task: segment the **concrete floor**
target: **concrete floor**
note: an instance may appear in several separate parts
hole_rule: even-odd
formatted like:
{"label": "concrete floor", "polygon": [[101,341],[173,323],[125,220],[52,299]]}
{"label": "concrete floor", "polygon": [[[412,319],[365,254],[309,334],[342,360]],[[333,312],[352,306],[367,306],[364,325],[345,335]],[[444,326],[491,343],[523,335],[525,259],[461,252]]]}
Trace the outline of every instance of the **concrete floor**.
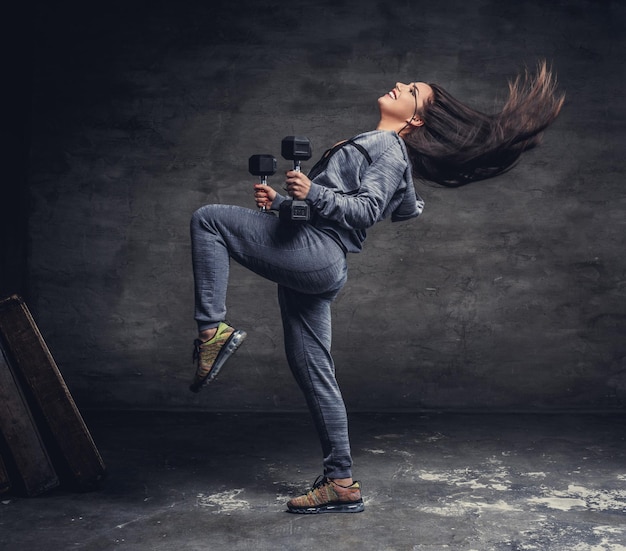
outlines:
{"label": "concrete floor", "polygon": [[0,550],[60,550],[290,550],[329,549],[340,550],[511,550],[626,551],[626,447],[624,437],[624,415],[583,415],[355,414],[350,417],[356,475],[363,482],[366,511],[358,514],[304,516],[285,513],[284,501],[310,485],[319,473],[320,459],[315,436],[306,414],[203,414],[92,413],[84,416],[110,472],[99,491],[80,494],[61,489],[37,498],[0,495]]}

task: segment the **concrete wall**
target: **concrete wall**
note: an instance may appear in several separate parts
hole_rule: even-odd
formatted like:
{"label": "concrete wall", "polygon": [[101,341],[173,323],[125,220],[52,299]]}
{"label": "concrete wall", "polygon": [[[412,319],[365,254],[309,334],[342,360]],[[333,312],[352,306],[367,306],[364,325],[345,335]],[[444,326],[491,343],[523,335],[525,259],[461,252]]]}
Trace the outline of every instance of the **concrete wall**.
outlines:
{"label": "concrete wall", "polygon": [[246,159],[254,153],[274,153],[281,172],[290,166],[280,158],[280,139],[293,133],[309,136],[317,154],[337,141],[374,128],[377,121],[376,99],[399,81],[435,81],[476,107],[492,111],[506,95],[506,80],[541,57],[551,60],[568,95],[563,114],[547,133],[544,145],[526,155],[513,173],[455,191],[417,182],[427,207],[422,218],[405,224],[383,223],[370,232],[364,253],[350,257],[350,279],[334,308],[334,348],[339,378],[350,410],[438,408],[465,409],[623,409],[626,404],[626,295],[624,145],[624,4],[610,1],[404,1],[346,0],[177,2],[164,0],[153,2],[77,2],[40,6],[32,13],[35,47],[29,274],[29,305],[80,407],[219,410],[298,409],[305,406],[285,363],[274,286],[234,265],[231,273],[229,320],[250,333],[245,345],[214,386],[195,396],[186,389],[192,374],[191,347],[194,331],[188,223],[192,211],[209,201],[254,207]]}

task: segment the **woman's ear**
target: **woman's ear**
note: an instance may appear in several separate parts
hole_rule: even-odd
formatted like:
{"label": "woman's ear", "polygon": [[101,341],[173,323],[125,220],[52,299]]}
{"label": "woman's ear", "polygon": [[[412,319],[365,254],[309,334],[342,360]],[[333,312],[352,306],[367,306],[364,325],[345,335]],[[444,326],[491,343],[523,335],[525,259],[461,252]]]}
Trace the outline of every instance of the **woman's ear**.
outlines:
{"label": "woman's ear", "polygon": [[424,121],[419,116],[415,116],[409,121],[408,121],[411,125],[415,127],[419,127],[424,125]]}

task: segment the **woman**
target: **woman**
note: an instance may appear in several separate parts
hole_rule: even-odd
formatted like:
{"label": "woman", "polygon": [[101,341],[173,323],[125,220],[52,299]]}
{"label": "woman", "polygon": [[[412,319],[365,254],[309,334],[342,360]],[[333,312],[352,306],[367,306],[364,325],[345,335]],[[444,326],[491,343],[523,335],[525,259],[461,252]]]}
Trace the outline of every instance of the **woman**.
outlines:
{"label": "woman", "polygon": [[[510,84],[510,96],[501,113],[489,116],[465,106],[438,86],[422,82],[400,83],[378,100],[380,118],[376,129],[342,142],[329,149],[308,175],[292,169],[286,173],[286,190],[293,199],[306,201],[313,214],[309,223],[294,225],[261,211],[226,205],[207,205],[195,211],[191,223],[192,249],[195,289],[195,313],[199,334],[193,346],[197,370],[190,390],[196,392],[212,380],[247,336],[224,322],[230,257],[259,275],[277,283],[287,361],[305,397],[322,445],[324,473],[308,492],[287,502],[288,511],[299,513],[356,512],[364,510],[360,487],[353,479],[346,410],[336,379],[331,350],[331,304],[346,281],[346,254],[360,252],[368,227],[389,216],[393,222],[419,217],[425,205],[414,189],[412,175],[448,186],[459,186],[503,173],[514,165],[522,152],[538,144],[541,132],[556,118],[564,99],[555,93],[555,80],[543,62],[534,75],[525,74]],[[268,186],[256,184],[255,197],[257,206],[279,211],[287,199]]]}

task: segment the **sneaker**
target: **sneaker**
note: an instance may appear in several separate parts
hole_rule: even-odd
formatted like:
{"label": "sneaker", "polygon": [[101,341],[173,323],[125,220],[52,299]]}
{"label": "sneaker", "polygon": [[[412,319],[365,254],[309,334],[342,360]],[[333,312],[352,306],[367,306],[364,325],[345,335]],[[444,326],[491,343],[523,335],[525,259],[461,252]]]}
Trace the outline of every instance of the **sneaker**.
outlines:
{"label": "sneaker", "polygon": [[227,360],[237,349],[241,344],[247,335],[244,331],[236,330],[225,323],[220,322],[214,337],[204,342],[198,339],[194,341],[193,361],[197,363],[197,367],[194,379],[190,386],[190,390],[196,393],[200,391],[203,386],[214,380]]}
{"label": "sneaker", "polygon": [[316,480],[310,490],[304,495],[291,499],[287,504],[288,511],[294,513],[306,514],[327,513],[335,512],[340,513],[351,513],[362,512],[364,509],[364,504],[361,496],[360,483],[355,482],[347,488],[323,476],[319,476]]}

